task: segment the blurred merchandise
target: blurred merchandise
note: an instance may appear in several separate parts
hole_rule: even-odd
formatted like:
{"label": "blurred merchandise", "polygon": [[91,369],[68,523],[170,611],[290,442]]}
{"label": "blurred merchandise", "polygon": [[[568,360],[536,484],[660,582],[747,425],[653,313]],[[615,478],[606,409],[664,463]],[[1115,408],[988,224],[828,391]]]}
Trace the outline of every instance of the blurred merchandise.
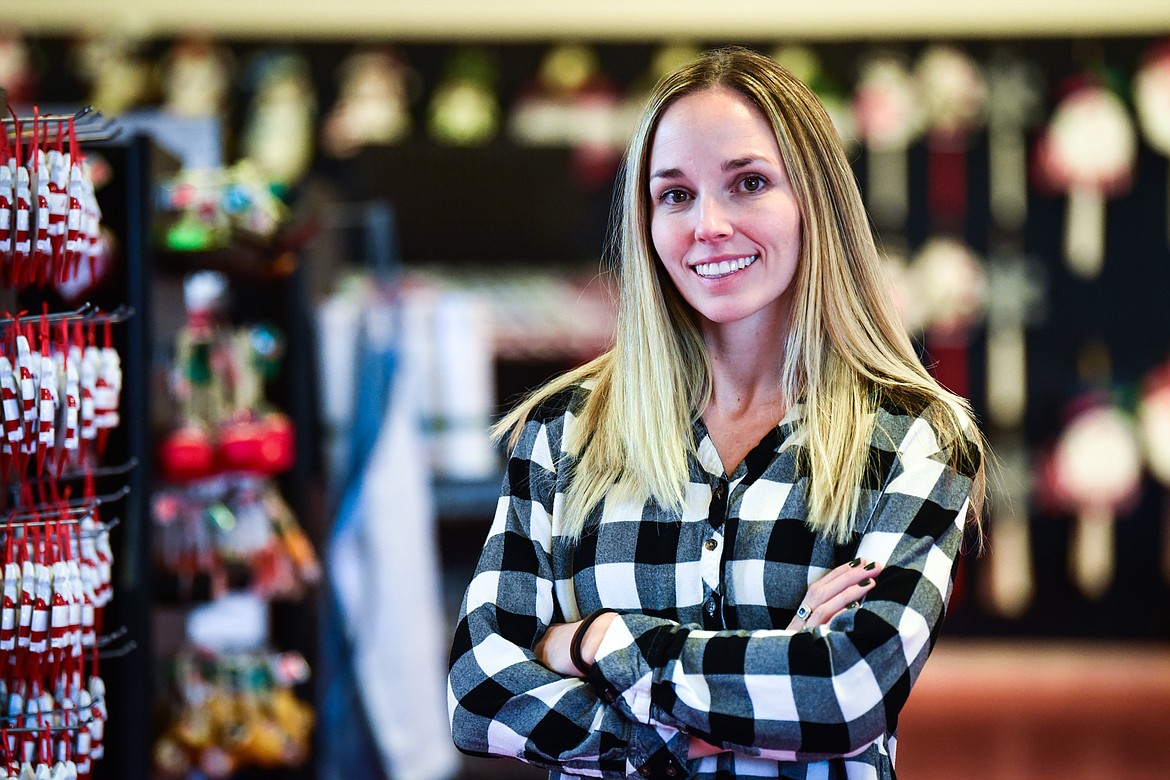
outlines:
{"label": "blurred merchandise", "polygon": [[220,652],[193,646],[174,659],[167,722],[153,748],[154,767],[159,777],[168,779],[225,778],[250,767],[273,769],[298,767],[305,762],[310,752],[310,739],[315,717],[312,708],[293,693],[293,687],[308,680],[308,668],[302,656],[290,653],[278,654],[261,650]]}

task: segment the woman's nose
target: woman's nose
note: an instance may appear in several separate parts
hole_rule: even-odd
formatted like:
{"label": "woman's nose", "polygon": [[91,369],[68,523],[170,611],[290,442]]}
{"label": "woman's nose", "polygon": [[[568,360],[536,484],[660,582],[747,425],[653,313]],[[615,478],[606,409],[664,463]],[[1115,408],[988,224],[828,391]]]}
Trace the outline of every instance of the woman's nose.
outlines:
{"label": "woman's nose", "polygon": [[732,229],[728,214],[724,206],[715,196],[707,195],[699,198],[695,231],[695,239],[701,241],[708,241],[726,238],[731,234]]}

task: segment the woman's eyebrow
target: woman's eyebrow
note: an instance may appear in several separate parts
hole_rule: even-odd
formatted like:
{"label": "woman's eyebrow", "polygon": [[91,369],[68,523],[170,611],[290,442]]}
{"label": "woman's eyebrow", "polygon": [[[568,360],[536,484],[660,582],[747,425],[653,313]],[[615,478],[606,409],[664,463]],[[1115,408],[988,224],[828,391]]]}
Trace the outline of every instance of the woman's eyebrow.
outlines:
{"label": "woman's eyebrow", "polygon": [[668,179],[681,178],[683,175],[681,170],[677,168],[664,168],[652,173],[649,178],[652,180],[658,178],[666,178]]}
{"label": "woman's eyebrow", "polygon": [[722,170],[726,172],[739,169],[750,166],[757,163],[766,162],[765,158],[757,156],[751,156],[732,159],[723,163]]}

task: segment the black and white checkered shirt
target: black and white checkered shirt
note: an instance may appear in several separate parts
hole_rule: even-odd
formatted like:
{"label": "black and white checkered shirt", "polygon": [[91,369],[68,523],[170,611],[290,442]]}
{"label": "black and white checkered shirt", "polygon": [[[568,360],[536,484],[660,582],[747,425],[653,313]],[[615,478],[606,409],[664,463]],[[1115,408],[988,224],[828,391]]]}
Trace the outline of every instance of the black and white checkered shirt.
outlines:
{"label": "black and white checkered shirt", "polygon": [[[493,524],[463,604],[452,650],[448,693],[453,732],[459,749],[472,754],[514,757],[552,770],[552,775],[679,777],[892,778],[897,717],[934,644],[951,590],[976,463],[965,457],[953,468],[950,448],[916,410],[879,408],[871,440],[870,475],[865,484],[854,540],[842,546],[808,530],[800,449],[800,407],[793,409],[728,476],[701,420],[693,426],[697,445],[682,517],[657,506],[606,501],[594,511],[584,537],[572,547],[558,533],[573,462],[561,446],[587,391],[577,387],[543,405],[527,424],[511,456]],[[885,566],[859,609],[846,610],[827,625],[803,631],[785,630],[811,583],[833,568],[858,556]],[[588,681],[561,676],[534,660],[532,648],[550,624],[573,621],[603,606],[621,612],[605,633]],[[732,751],[696,760],[687,759],[688,734]]]}

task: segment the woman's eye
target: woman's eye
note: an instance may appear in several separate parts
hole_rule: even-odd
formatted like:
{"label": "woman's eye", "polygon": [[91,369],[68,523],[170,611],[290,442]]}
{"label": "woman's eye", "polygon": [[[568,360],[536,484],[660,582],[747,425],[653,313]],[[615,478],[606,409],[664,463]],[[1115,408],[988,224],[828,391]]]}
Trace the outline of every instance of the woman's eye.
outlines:
{"label": "woman's eye", "polygon": [[756,175],[750,175],[743,178],[741,183],[742,187],[748,192],[756,192],[763,188],[765,184],[763,177]]}
{"label": "woman's eye", "polygon": [[671,189],[663,192],[659,197],[660,202],[672,205],[676,205],[684,202],[689,198],[685,191],[677,189]]}

